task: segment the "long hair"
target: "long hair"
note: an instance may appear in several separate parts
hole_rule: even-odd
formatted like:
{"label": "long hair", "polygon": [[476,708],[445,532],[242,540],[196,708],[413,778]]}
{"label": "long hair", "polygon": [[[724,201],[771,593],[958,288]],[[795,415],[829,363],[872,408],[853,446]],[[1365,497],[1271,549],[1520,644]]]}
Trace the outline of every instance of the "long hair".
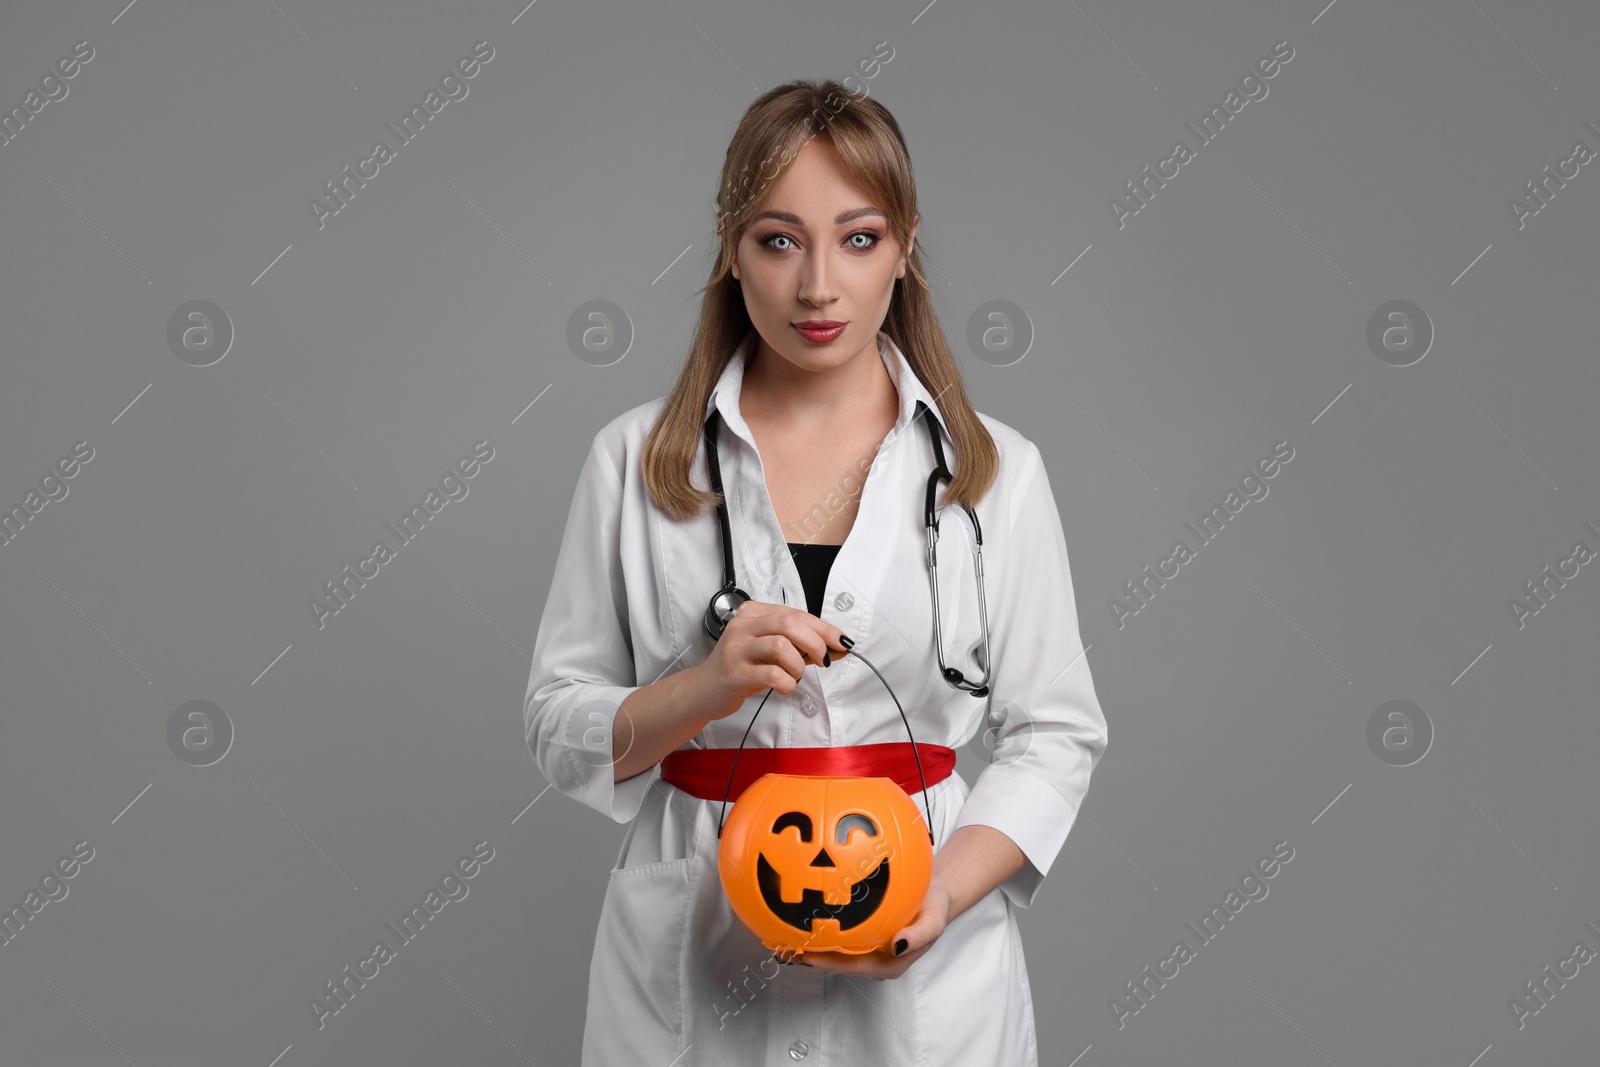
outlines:
{"label": "long hair", "polygon": [[[837,81],[794,81],[766,91],[747,108],[726,151],[717,203],[722,246],[703,293],[695,336],[674,388],[645,440],[642,462],[646,488],[656,505],[675,520],[684,521],[717,504],[717,494],[693,486],[689,472],[703,441],[703,419],[711,392],[737,347],[754,328],[730,268],[749,218],[761,210],[768,192],[806,142],[815,136],[829,137],[854,182],[887,217],[889,229],[902,250],[909,244],[918,204],[911,164],[900,126],[886,107],[867,97],[854,95]],[[934,311],[918,243],[907,259],[907,277],[896,279],[882,330],[891,338],[939,405],[954,447],[953,479],[945,486],[943,501],[975,507],[997,477],[999,461],[996,443],[971,406],[959,370]]]}

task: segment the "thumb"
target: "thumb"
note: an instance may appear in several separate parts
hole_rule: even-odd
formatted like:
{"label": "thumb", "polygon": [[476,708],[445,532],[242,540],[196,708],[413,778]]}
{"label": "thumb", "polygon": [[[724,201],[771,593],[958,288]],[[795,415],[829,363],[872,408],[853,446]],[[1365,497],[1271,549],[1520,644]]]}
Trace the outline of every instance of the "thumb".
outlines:
{"label": "thumb", "polygon": [[917,951],[935,940],[942,932],[942,927],[935,912],[926,908],[919,912],[917,918],[911,923],[897,932],[891,947],[892,954],[898,956]]}

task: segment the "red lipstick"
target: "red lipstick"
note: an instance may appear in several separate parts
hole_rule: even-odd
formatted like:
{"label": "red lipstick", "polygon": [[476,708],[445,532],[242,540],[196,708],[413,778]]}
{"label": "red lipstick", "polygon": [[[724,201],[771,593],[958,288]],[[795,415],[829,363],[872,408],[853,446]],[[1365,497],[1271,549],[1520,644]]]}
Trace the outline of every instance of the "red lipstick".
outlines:
{"label": "red lipstick", "polygon": [[822,344],[830,342],[842,335],[847,323],[836,320],[808,320],[791,324],[801,336],[812,343]]}

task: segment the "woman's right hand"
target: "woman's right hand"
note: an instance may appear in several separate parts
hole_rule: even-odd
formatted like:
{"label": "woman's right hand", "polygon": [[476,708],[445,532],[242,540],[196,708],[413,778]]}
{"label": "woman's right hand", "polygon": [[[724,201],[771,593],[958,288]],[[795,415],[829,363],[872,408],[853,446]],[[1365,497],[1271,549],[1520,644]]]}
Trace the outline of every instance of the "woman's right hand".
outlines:
{"label": "woman's right hand", "polygon": [[715,720],[736,713],[750,695],[771,688],[782,694],[792,693],[807,665],[826,666],[825,660],[839,659],[849,651],[840,642],[842,630],[805,611],[787,605],[750,600],[743,603],[728,623],[707,659],[693,669],[702,672],[705,713]]}

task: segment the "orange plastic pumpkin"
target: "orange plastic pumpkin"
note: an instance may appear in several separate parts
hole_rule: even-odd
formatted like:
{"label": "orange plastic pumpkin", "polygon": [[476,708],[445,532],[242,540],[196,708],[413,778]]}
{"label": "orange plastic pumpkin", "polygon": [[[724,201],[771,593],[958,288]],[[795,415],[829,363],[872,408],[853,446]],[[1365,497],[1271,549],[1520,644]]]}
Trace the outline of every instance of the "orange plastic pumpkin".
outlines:
{"label": "orange plastic pumpkin", "polygon": [[767,773],[745,790],[735,801],[724,824],[718,846],[719,877],[734,914],[771,950],[799,955],[811,949],[861,954],[882,948],[914,918],[924,900],[932,876],[933,848],[923,814],[904,790],[890,778],[792,775]]}

